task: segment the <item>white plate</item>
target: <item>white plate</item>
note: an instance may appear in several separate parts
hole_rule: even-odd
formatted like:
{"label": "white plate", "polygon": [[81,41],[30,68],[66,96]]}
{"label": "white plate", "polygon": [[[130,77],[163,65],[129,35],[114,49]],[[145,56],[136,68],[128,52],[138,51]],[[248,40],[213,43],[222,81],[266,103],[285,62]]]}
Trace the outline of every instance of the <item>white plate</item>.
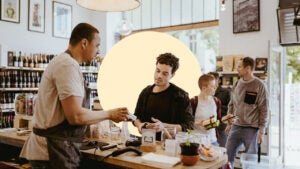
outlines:
{"label": "white plate", "polygon": [[211,149],[212,157],[210,157],[203,155],[200,153],[199,155],[201,160],[206,161],[213,161],[217,159],[220,155],[220,149],[219,151],[218,147],[214,147],[212,151]]}

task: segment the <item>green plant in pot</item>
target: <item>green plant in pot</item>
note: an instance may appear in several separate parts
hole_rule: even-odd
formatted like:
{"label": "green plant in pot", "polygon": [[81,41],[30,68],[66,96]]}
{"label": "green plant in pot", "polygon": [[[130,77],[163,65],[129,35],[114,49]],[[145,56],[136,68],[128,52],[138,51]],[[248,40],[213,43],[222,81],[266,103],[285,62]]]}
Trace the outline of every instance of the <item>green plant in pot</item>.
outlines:
{"label": "green plant in pot", "polygon": [[199,160],[199,143],[194,143],[190,142],[190,137],[193,131],[192,130],[188,130],[188,138],[186,142],[182,143],[180,143],[181,153],[180,157],[183,164],[188,165],[192,165],[196,164]]}

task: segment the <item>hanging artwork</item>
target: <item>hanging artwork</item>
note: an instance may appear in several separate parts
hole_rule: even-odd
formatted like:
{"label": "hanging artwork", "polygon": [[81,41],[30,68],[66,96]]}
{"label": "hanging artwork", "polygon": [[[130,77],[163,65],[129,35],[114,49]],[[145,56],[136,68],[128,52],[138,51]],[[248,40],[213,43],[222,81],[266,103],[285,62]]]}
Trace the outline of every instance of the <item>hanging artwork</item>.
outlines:
{"label": "hanging artwork", "polygon": [[45,32],[45,0],[29,0],[28,20],[28,30],[30,31],[41,32]]}
{"label": "hanging artwork", "polygon": [[73,6],[54,1],[53,4],[53,35],[54,37],[69,38],[71,33],[72,25],[72,7]]}
{"label": "hanging artwork", "polygon": [[6,21],[11,22],[20,23],[20,0],[2,0],[0,1],[1,11],[0,9],[1,13],[0,18],[2,21]]}
{"label": "hanging artwork", "polygon": [[259,11],[260,13],[260,7],[259,5],[260,1],[258,0],[233,0],[233,33],[241,33],[246,32],[259,31],[260,29],[260,16]]}

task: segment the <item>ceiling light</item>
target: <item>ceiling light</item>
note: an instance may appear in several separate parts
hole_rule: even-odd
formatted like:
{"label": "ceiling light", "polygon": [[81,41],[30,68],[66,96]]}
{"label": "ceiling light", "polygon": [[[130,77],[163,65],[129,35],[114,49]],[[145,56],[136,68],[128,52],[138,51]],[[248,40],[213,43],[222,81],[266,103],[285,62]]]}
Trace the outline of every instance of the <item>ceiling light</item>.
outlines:
{"label": "ceiling light", "polygon": [[137,8],[140,4],[141,3],[137,0],[77,0],[77,4],[85,8],[98,11],[114,12],[119,11],[126,11],[131,10]]}
{"label": "ceiling light", "polygon": [[132,24],[126,19],[124,19],[126,18],[122,19],[121,23],[118,27],[118,30],[117,30],[119,34],[123,36],[127,36],[128,35],[132,32],[133,28]]}

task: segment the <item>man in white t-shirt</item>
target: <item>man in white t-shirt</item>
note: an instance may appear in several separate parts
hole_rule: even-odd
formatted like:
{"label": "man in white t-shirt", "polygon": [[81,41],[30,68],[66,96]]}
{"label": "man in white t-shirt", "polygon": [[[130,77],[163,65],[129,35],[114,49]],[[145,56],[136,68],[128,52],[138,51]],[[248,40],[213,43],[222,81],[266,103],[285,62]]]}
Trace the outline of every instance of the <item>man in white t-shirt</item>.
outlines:
{"label": "man in white t-shirt", "polygon": [[80,160],[80,153],[79,148],[86,129],[86,125],[95,123],[109,119],[118,122],[127,120],[128,108],[118,108],[105,111],[92,111],[82,107],[84,95],[84,79],[79,64],[83,62],[90,62],[99,52],[100,41],[99,32],[96,28],[86,23],[80,23],[73,29],[67,51],[52,59],[44,73],[39,87],[38,96],[34,109],[33,122],[33,131],[25,143],[21,152],[20,156],[29,160],[32,168],[54,168],[58,169],[63,168],[73,169],[78,168]]}

